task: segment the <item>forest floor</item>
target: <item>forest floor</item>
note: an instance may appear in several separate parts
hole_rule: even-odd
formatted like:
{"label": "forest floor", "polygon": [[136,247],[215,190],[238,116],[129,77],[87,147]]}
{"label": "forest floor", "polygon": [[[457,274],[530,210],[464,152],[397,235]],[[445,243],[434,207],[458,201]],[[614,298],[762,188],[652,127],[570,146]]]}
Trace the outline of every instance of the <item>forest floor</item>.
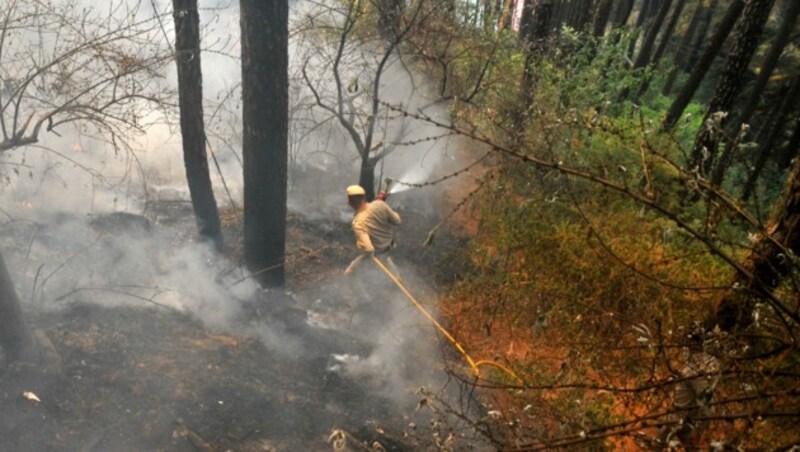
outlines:
{"label": "forest floor", "polygon": [[[398,367],[392,374],[342,372],[347,360],[368,356],[377,344],[367,336],[389,325],[358,325],[358,309],[349,298],[347,281],[332,294],[325,281],[336,280],[354,254],[348,225],[312,221],[293,215],[289,219],[287,259],[288,291],[261,291],[255,300],[248,300],[239,315],[243,328],[235,331],[210,328],[190,314],[147,304],[111,307],[82,302],[77,295],[64,309],[35,313],[29,321],[47,337],[60,361],[58,369],[17,363],[0,365],[0,450],[33,451],[56,450],[104,451],[149,450],[225,450],[248,451],[287,450],[325,450],[345,439],[348,450],[367,450],[376,443],[390,451],[432,448],[438,433],[425,430],[431,417],[416,406],[412,384],[431,375],[443,380],[442,344],[430,328],[401,342],[403,353],[392,365]],[[396,256],[401,269],[411,266],[433,283],[443,250],[429,253],[410,248]],[[437,219],[407,213],[402,231],[406,238],[423,237]],[[190,204],[161,206],[161,219],[193,229]],[[265,329],[294,344],[282,353],[266,345],[260,335]],[[227,243],[238,243],[241,239],[233,211],[224,213]],[[385,389],[398,381],[408,387],[393,389],[406,394],[400,402]],[[420,295],[429,296],[434,289],[419,286]],[[460,246],[444,234],[449,247]],[[413,325],[421,332],[431,325]],[[234,260],[238,252],[234,248],[228,252]],[[439,355],[423,351],[432,347]],[[256,321],[263,329],[252,328]],[[400,375],[397,381],[385,381]]]}

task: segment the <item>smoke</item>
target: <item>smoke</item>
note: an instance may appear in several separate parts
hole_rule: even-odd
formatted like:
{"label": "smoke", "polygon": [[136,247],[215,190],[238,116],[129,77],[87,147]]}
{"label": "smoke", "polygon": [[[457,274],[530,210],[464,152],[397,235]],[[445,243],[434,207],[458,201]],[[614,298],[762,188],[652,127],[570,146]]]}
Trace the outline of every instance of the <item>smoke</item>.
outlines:
{"label": "smoke", "polygon": [[[75,303],[89,303],[111,307],[132,306],[179,312],[200,320],[210,329],[256,338],[278,355],[303,360],[314,372],[318,371],[359,382],[367,393],[389,398],[407,410],[418,403],[414,394],[420,386],[441,384],[437,353],[441,345],[433,328],[386,276],[369,262],[362,262],[359,276],[332,276],[313,288],[295,294],[262,292],[239,263],[219,256],[207,244],[197,241],[175,118],[155,111],[145,116],[148,125],[141,134],[131,130],[127,149],[120,149],[80,126],[59,128],[59,134],[44,133],[38,146],[11,150],[0,155],[0,170],[7,176],[0,189],[0,247],[27,311],[42,313],[66,308]],[[310,92],[298,72],[303,62],[325,60],[313,52],[323,51],[296,36],[291,43],[291,142],[289,208],[294,214],[348,236],[352,212],[345,203],[343,188],[358,181],[359,163],[352,140],[335,119],[310,101]],[[226,8],[201,10],[204,48],[215,50],[202,55],[208,138],[216,162],[210,168],[219,206],[241,205],[240,76],[237,9],[235,2]],[[391,152],[377,164],[376,176],[419,185],[462,167],[461,145],[430,124],[382,108],[375,139]],[[391,58],[381,79],[381,101],[447,121],[448,111],[445,105],[432,104],[429,84],[400,58]],[[352,104],[359,112],[368,105],[368,90],[374,76],[375,49],[354,46],[345,78],[359,82]],[[432,218],[437,211],[435,191],[447,186],[417,188],[396,183],[391,202],[403,216],[411,212]],[[401,274],[415,292],[428,286],[410,265],[401,265]],[[162,89],[175,90],[175,67],[170,63],[160,75]],[[323,75],[314,81],[319,92],[332,93],[331,77]],[[295,2],[294,18],[297,22],[309,3]],[[172,39],[171,20],[164,20],[164,33]],[[162,0],[155,7],[163,13],[170,5]]]}

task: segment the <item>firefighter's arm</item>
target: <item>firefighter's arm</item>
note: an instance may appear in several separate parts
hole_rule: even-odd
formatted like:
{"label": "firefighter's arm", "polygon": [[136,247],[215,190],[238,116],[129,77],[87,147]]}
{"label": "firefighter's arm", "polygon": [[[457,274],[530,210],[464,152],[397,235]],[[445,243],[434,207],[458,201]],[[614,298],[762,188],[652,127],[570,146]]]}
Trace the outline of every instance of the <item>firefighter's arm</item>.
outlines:
{"label": "firefighter's arm", "polygon": [[353,225],[353,230],[355,235],[357,248],[363,253],[369,254],[370,253],[374,253],[375,250],[368,233],[366,229],[361,223],[357,225]]}
{"label": "firefighter's arm", "polygon": [[401,218],[399,214],[392,209],[388,205],[384,206],[386,207],[386,213],[389,223],[393,225],[397,225],[401,224]]}

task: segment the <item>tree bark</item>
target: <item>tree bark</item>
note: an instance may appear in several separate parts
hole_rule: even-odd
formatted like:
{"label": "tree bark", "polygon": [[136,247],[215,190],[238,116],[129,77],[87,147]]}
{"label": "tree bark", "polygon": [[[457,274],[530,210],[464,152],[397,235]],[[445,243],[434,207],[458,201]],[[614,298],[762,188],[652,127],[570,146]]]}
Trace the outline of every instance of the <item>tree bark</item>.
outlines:
{"label": "tree bark", "polygon": [[196,0],[173,0],[173,17],[175,22],[176,44],[176,61],[178,76],[179,106],[184,162],[191,199],[200,235],[213,243],[219,251],[223,242],[218,211],[210,179],[204,128],[200,51],[199,18]]}
{"label": "tree bark", "polygon": [[[669,21],[664,30],[658,46],[649,59],[648,64],[653,67],[657,66],[658,62],[663,54],[671,37],[678,19],[682,13],[685,4],[685,0],[678,0],[677,4],[676,4]],[[633,102],[638,102],[638,99],[646,93],[650,86],[651,76],[647,75],[643,80],[634,98]]]}
{"label": "tree bark", "polygon": [[641,68],[645,66],[651,61],[652,51],[656,41],[656,39],[669,12],[673,0],[662,0],[658,13],[655,20],[651,25],[646,35],[641,48],[634,63],[633,69]]}
{"label": "tree bark", "polygon": [[517,0],[505,0],[502,11],[498,20],[498,26],[497,24],[498,31],[502,31],[510,28],[513,20],[513,13]]}
{"label": "tree bark", "polygon": [[698,25],[705,10],[704,1],[699,1],[688,26],[674,54],[674,67],[672,68],[662,89],[662,94],[667,97],[670,93],[679,72],[684,70],[688,59],[688,55],[691,51],[690,45],[694,36],[698,29]]}
{"label": "tree bark", "polygon": [[17,294],[2,255],[0,253],[0,344],[10,361],[33,359],[36,355],[36,346],[32,335],[25,321]]}
{"label": "tree bark", "polygon": [[375,197],[375,163],[368,157],[362,157],[359,178],[359,184],[366,191],[365,197],[368,201],[372,201]]}
{"label": "tree bark", "polygon": [[635,1],[633,0],[619,0],[616,10],[614,14],[613,27],[618,28],[622,27],[626,25],[630,17]]}
{"label": "tree bark", "polygon": [[781,168],[787,168],[791,163],[792,159],[796,158],[800,152],[800,118],[795,118],[795,125],[791,136],[778,162]]}
{"label": "tree bark", "polygon": [[[740,272],[734,278],[732,288],[722,298],[716,306],[715,321],[725,331],[735,330],[749,325],[752,321],[752,314],[755,297],[767,298],[779,285],[789,272],[791,260],[786,257],[783,250],[767,238],[763,237],[757,241],[748,257],[743,263],[743,268],[753,277],[750,278]],[[783,198],[774,208],[769,230],[773,240],[797,254],[800,254],[800,218],[800,159],[798,159],[787,182]]]}
{"label": "tree bark", "polygon": [[[753,114],[756,110],[762,95],[784,49],[788,42],[800,10],[800,1],[793,1],[784,12],[783,18],[777,34],[768,53],[763,62],[759,73],[741,113],[732,121],[727,131],[731,135],[738,134],[742,124],[749,123]],[[723,181],[725,173],[730,165],[735,145],[733,140],[729,140],[714,171],[712,183],[719,186]]]}
{"label": "tree bark", "polygon": [[586,31],[592,18],[592,13],[594,10],[594,0],[581,0],[579,1],[573,0],[574,5],[573,28],[580,32]]}
{"label": "tree bark", "polygon": [[600,0],[595,12],[593,24],[593,35],[598,38],[604,36],[606,27],[610,17],[613,4],[613,0]]}
{"label": "tree bark", "polygon": [[[690,70],[700,61],[702,54],[702,50],[707,47],[705,45],[708,33],[711,29],[713,19],[719,6],[719,0],[711,0],[710,4],[705,10],[700,22],[699,29],[691,48],[684,70]],[[725,16],[723,16],[722,22],[724,22]],[[741,0],[733,0],[737,2]]]}
{"label": "tree bark", "polygon": [[525,48],[524,70],[521,85],[522,104],[526,110],[531,106],[534,100],[535,85],[534,70],[534,64],[545,50],[549,32],[553,4],[552,0],[525,0],[520,27],[520,32]]}
{"label": "tree bark", "polygon": [[656,48],[650,61],[651,64],[656,65],[664,54],[671,40],[678,21],[682,15],[687,0],[677,0],[675,7],[665,28],[658,45]]}
{"label": "tree bark", "polygon": [[662,130],[671,130],[675,125],[693,96],[711,66],[714,59],[719,53],[726,39],[732,30],[745,5],[744,0],[732,0],[728,10],[716,30],[704,52],[692,71],[687,81],[670,107],[662,122]]}
{"label": "tree bark", "polygon": [[288,0],[240,0],[242,63],[243,136],[244,213],[244,232],[245,260],[262,284],[268,286],[283,286],[285,279],[286,198],[287,194],[288,113]]}
{"label": "tree bark", "polygon": [[[726,125],[736,98],[744,86],[745,78],[749,64],[756,49],[775,0],[747,0],[740,22],[735,34],[735,39],[703,121],[695,141],[689,164],[690,168],[698,168],[701,175],[707,174],[714,161],[721,136],[721,131],[725,130]],[[726,115],[720,117],[720,130],[715,130],[706,126],[706,122],[714,115],[719,113]]]}
{"label": "tree bark", "polygon": [[482,0],[482,26],[485,28],[490,28],[494,21],[495,15],[496,15],[494,10],[495,0]]}
{"label": "tree bark", "polygon": [[746,201],[751,195],[759,178],[760,174],[770,157],[774,152],[774,144],[778,137],[787,118],[792,110],[795,109],[800,101],[800,76],[795,76],[792,81],[788,90],[784,91],[783,101],[771,117],[770,123],[763,135],[763,139],[759,141],[758,145],[759,153],[752,170],[742,189],[740,197],[741,201]]}
{"label": "tree bark", "polygon": [[378,22],[379,31],[386,41],[394,41],[400,29],[404,5],[404,0],[380,0],[377,2],[379,18]]}
{"label": "tree bark", "polygon": [[628,54],[632,60],[633,58],[634,52],[641,32],[645,25],[646,21],[649,17],[648,13],[650,11],[653,0],[644,0],[639,10],[634,28],[634,35],[628,50]]}

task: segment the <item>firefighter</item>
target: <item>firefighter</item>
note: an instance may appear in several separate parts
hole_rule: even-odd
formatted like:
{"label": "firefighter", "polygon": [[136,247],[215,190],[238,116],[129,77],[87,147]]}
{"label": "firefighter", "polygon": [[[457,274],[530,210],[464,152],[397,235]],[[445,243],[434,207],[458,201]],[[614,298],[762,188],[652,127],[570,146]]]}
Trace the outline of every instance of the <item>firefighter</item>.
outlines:
{"label": "firefighter", "polygon": [[718,376],[720,369],[720,363],[717,358],[706,352],[706,348],[714,348],[714,340],[708,339],[707,328],[700,324],[696,324],[688,336],[689,341],[687,349],[686,363],[679,373],[680,379],[675,388],[672,402],[673,412],[671,418],[676,424],[663,427],[659,433],[658,438],[661,447],[671,449],[682,445],[687,451],[702,450],[701,438],[708,425],[708,420],[704,419],[712,414],[711,407],[711,398],[718,382]]}
{"label": "firefighter", "polygon": [[364,188],[358,185],[350,185],[346,190],[349,205],[354,211],[354,216],[352,222],[352,229],[354,233],[357,247],[361,254],[347,267],[344,274],[350,274],[365,256],[374,255],[388,262],[393,273],[397,273],[391,260],[389,254],[394,246],[393,228],[401,223],[401,218],[385,201],[387,194],[381,193],[373,202],[367,202]]}

